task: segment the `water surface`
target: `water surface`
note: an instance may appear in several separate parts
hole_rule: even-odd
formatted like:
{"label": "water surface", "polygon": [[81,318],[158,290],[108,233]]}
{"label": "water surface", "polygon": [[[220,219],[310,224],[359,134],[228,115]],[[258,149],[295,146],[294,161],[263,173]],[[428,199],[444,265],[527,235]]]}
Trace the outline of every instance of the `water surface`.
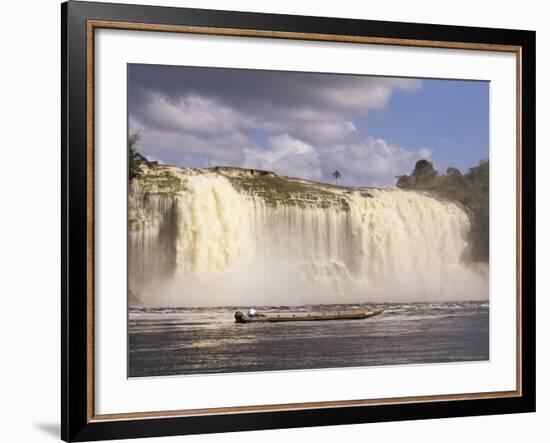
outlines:
{"label": "water surface", "polygon": [[481,361],[489,359],[489,304],[480,302],[462,302],[458,303],[434,303],[355,305],[326,305],[295,307],[259,307],[259,311],[266,314],[283,314],[321,312],[344,310],[365,310],[371,308],[385,308],[384,314],[369,319],[308,322],[239,324],[234,323],[234,311],[239,310],[246,311],[245,307],[154,309],[129,309],[129,377],[135,377],[279,370],[331,368],[407,364]]}

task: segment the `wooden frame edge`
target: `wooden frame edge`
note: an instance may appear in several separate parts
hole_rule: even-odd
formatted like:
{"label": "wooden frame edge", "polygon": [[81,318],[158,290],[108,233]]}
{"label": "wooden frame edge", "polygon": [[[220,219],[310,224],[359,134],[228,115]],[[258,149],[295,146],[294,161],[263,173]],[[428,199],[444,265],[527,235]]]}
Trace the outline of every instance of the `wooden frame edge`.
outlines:
{"label": "wooden frame edge", "polygon": [[[128,419],[226,414],[248,412],[269,412],[324,408],[329,408],[444,401],[451,400],[455,401],[481,399],[520,397],[522,393],[521,372],[521,254],[521,93],[521,46],[406,39],[307,33],[295,33],[280,31],[271,31],[180,25],[169,25],[99,20],[87,20],[87,146],[88,168],[87,174],[88,192],[88,218],[87,222],[89,243],[88,284],[88,376],[87,421],[91,422]],[[515,53],[516,59],[516,123],[517,191],[516,195],[517,237],[517,292],[516,303],[517,307],[516,322],[516,390],[485,393],[458,394],[362,400],[340,400],[325,402],[314,402],[217,408],[184,409],[180,410],[100,414],[96,415],[94,409],[94,351],[93,335],[94,307],[93,261],[94,167],[94,38],[96,29],[111,29],[230,36],[352,43],[466,50],[491,51]]]}
{"label": "wooden frame edge", "polygon": [[91,19],[87,22],[92,31],[98,28],[154,32],[185,33],[189,34],[208,35],[243,37],[287,39],[294,40],[368,44],[390,46],[406,46],[430,48],[453,49],[506,52],[517,52],[521,50],[521,46],[509,45],[429,40],[360,36],[348,35],[279,31],[271,31],[256,29],[247,29],[201,26],[183,25],[154,24],[135,22],[100,20]]}
{"label": "wooden frame edge", "polygon": [[520,397],[521,393],[517,391],[504,391],[484,393],[460,394],[386,398],[363,400],[347,400],[316,402],[273,404],[250,406],[186,409],[180,410],[106,414],[94,415],[90,421],[95,422],[132,419],[147,419],[173,417],[187,417],[248,413],[295,411],[315,409],[325,409],[359,407],[378,405],[387,405],[421,403],[431,403],[443,401],[463,401],[476,399],[490,399]]}

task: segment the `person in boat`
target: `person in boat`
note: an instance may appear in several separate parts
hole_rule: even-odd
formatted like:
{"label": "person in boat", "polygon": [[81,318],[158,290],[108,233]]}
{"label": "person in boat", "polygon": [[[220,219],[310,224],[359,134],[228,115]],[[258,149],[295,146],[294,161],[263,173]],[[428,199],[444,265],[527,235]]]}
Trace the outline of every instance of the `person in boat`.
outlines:
{"label": "person in boat", "polygon": [[254,307],[251,307],[248,312],[248,316],[252,318],[257,316],[257,312]]}

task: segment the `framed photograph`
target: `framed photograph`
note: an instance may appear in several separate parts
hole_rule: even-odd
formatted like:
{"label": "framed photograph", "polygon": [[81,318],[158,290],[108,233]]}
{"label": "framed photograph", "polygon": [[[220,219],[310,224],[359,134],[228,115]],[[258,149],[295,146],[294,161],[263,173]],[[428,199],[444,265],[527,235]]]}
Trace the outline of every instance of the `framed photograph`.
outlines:
{"label": "framed photograph", "polygon": [[526,412],[535,411],[535,32],[524,31],[69,1],[62,5],[62,439],[72,441],[158,436]]}

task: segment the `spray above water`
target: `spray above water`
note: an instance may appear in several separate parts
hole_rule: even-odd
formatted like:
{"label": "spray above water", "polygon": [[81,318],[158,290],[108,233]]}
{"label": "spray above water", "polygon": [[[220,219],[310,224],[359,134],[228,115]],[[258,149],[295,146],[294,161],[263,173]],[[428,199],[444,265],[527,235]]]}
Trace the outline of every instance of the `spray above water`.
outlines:
{"label": "spray above water", "polygon": [[467,214],[457,205],[411,191],[367,188],[348,189],[249,171],[225,168],[220,171],[158,167],[163,174],[132,181],[129,198],[129,276],[130,304],[138,306],[215,306],[324,304],[329,303],[468,300],[488,299],[487,269],[474,269],[460,260],[467,246],[466,239],[470,226]]}

